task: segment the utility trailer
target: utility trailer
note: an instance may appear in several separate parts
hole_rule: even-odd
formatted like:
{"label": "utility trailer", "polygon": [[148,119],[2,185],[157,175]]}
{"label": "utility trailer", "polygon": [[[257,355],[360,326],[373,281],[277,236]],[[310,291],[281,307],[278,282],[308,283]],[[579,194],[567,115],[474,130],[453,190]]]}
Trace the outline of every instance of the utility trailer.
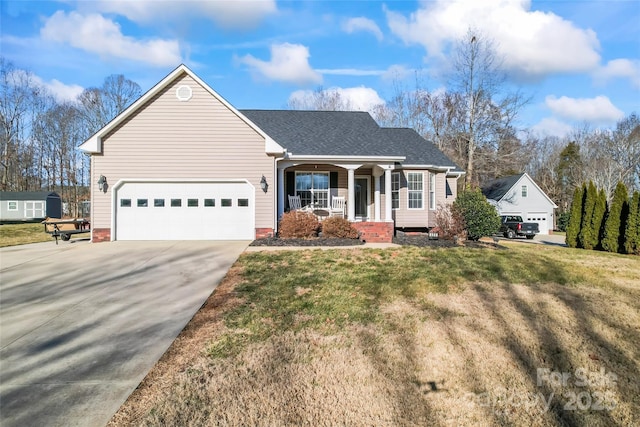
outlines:
{"label": "utility trailer", "polygon": [[82,218],[68,219],[46,218],[43,222],[46,232],[50,234],[55,238],[57,245],[59,236],[62,241],[69,241],[72,234],[86,233],[90,231],[90,222],[86,219]]}

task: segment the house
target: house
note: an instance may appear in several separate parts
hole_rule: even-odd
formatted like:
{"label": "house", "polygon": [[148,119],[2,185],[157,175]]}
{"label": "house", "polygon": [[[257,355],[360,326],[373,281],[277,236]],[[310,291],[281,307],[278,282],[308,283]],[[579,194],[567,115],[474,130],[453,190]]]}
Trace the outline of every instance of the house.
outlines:
{"label": "house", "polygon": [[465,173],[432,144],[410,129],[381,128],[367,112],[237,110],[185,66],[181,65],[80,146],[91,155],[91,204],[92,240],[183,240],[252,239],[277,233],[278,218],[289,208],[287,194],[300,196],[303,203],[327,208],[334,196],[344,196],[347,201],[346,216],[368,241],[390,241],[396,228],[416,227],[427,228],[435,225],[436,205],[455,201],[458,178]]}
{"label": "house", "polygon": [[41,191],[6,192],[0,192],[0,221],[4,222],[19,221],[29,221],[43,219],[46,217],[61,218],[62,212],[62,203],[59,195],[55,192]]}
{"label": "house", "polygon": [[495,206],[500,215],[514,215],[521,216],[525,222],[536,222],[539,226],[540,234],[553,234],[555,220],[554,215],[554,210],[557,206],[540,188],[526,172],[521,174],[504,177],[493,181],[482,187],[482,191],[486,198]]}

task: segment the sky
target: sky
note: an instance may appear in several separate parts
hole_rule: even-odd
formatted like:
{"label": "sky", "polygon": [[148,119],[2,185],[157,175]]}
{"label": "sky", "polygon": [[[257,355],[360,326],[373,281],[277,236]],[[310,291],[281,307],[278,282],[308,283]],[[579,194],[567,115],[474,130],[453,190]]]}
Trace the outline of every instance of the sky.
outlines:
{"label": "sky", "polygon": [[38,82],[52,91],[59,100],[72,100],[85,88],[99,86],[109,74],[123,74],[146,91],[183,62],[237,109],[286,109],[290,99],[302,99],[320,88],[335,90],[355,108],[366,111],[392,97],[398,89],[414,90],[417,77],[427,91],[447,90],[452,47],[472,29],[493,41],[510,89],[517,88],[532,98],[519,115],[517,126],[544,135],[565,136],[576,126],[610,127],[633,112],[640,113],[640,0],[573,0],[533,1],[527,0],[329,1],[253,1],[103,0],[18,1],[2,0],[0,7],[0,54],[17,67],[31,71]]}

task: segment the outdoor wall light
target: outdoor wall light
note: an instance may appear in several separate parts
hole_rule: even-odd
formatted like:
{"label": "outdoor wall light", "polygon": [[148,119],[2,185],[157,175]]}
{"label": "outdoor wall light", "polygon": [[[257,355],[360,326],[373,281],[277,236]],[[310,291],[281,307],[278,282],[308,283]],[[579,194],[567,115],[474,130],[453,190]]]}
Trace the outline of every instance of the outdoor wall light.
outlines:
{"label": "outdoor wall light", "polygon": [[106,193],[107,189],[108,186],[106,177],[104,175],[100,175],[99,179],[97,182],[98,187],[100,191],[102,191]]}
{"label": "outdoor wall light", "polygon": [[269,185],[268,184],[265,176],[263,175],[260,182],[260,185],[263,191],[263,192],[267,193]]}

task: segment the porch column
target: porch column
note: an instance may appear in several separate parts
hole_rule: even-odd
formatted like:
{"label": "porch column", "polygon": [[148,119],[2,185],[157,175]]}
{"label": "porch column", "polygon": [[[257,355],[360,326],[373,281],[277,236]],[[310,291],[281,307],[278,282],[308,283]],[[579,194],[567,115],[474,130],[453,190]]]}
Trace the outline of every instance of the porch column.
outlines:
{"label": "porch column", "polygon": [[374,222],[380,222],[381,216],[381,211],[380,180],[381,175],[374,172]]}
{"label": "porch column", "polygon": [[389,222],[393,220],[392,215],[392,201],[391,172],[391,168],[386,168],[385,171],[385,201],[386,199],[385,208],[385,221]]}
{"label": "porch column", "polygon": [[351,168],[348,168],[348,198],[347,202],[348,220],[353,222],[355,219],[355,169]]}
{"label": "porch column", "polygon": [[284,186],[285,179],[284,176],[284,167],[278,167],[277,170],[277,215],[276,222],[281,218],[284,212],[285,203]]}

